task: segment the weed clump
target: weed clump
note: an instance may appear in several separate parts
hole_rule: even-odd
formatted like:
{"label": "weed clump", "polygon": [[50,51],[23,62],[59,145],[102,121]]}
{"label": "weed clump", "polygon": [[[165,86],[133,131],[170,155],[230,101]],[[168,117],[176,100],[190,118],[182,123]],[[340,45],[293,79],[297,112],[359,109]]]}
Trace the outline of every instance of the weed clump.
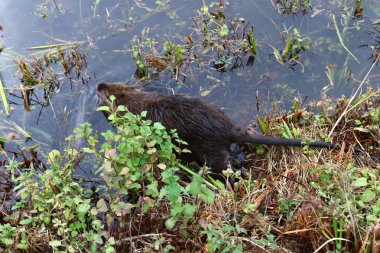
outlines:
{"label": "weed clump", "polygon": [[206,67],[222,72],[236,68],[243,65],[242,60],[248,57],[247,64],[252,64],[253,60],[257,53],[257,47],[253,32],[253,28],[249,26],[243,18],[229,18],[225,13],[225,7],[222,1],[220,2],[213,2],[209,5],[204,4],[197,12],[193,19],[194,23],[192,29],[192,33],[179,39],[167,37],[165,41],[161,43],[148,36],[148,28],[143,31],[142,39],[135,37],[133,41],[133,59],[137,68],[136,72],[136,76],[140,78],[148,78],[161,73],[165,70],[177,79],[181,76],[185,77],[194,71],[194,69],[200,69]]}
{"label": "weed clump", "polygon": [[21,90],[25,108],[29,111],[31,104],[31,96],[34,95],[34,89],[41,86],[43,89],[43,98],[38,103],[44,105],[48,105],[51,97],[54,93],[63,83],[63,78],[66,78],[71,84],[76,83],[87,83],[89,78],[84,71],[87,67],[86,54],[79,51],[75,48],[69,50],[65,50],[59,47],[54,46],[55,50],[44,54],[39,57],[35,57],[29,62],[24,59],[18,60],[18,66],[21,76],[21,81],[22,85]]}
{"label": "weed clump", "polygon": [[295,15],[299,13],[306,14],[308,10],[312,9],[312,1],[310,0],[275,0],[274,3],[275,3],[279,13],[282,14],[291,14]]}
{"label": "weed clump", "polygon": [[[67,147],[62,155],[58,150],[51,151],[47,158],[47,170],[44,165],[38,171],[33,163],[23,170],[18,169],[24,164],[11,161],[7,166],[14,175],[11,180],[20,199],[12,206],[13,213],[3,217],[0,227],[0,247],[9,250],[17,249],[22,250],[36,249],[46,252],[55,250],[69,252],[81,250],[113,252],[125,248],[134,249],[139,243],[123,239],[133,237],[149,231],[151,222],[157,220],[163,227],[158,226],[155,228],[171,231],[180,227],[185,228],[188,223],[194,222],[195,214],[202,203],[213,204],[214,195],[200,175],[194,174],[190,184],[182,184],[178,173],[180,165],[174,152],[182,152],[172,141],[183,144],[173,129],[169,134],[161,124],[143,120],[144,115],[133,115],[123,107],[111,108],[104,106],[99,109],[109,112],[109,121],[117,128],[116,133],[109,131],[102,133],[105,142],[98,148],[98,134],[93,134],[89,124],[84,124],[76,131],[77,135],[67,138],[73,144],[77,138],[84,138],[89,146],[79,150]],[[101,165],[97,170],[103,182],[99,187],[90,191],[73,178],[73,174],[87,154],[99,159]],[[124,116],[116,116],[121,112],[125,112]]]}
{"label": "weed clump", "polygon": [[294,28],[292,33],[286,30],[282,36],[283,41],[285,44],[283,49],[279,51],[275,48],[273,48],[274,52],[274,56],[275,56],[277,61],[282,64],[288,63],[288,67],[292,68],[300,62],[299,60],[301,56],[301,52],[305,52],[310,50],[311,46],[310,37],[302,37],[298,29]]}

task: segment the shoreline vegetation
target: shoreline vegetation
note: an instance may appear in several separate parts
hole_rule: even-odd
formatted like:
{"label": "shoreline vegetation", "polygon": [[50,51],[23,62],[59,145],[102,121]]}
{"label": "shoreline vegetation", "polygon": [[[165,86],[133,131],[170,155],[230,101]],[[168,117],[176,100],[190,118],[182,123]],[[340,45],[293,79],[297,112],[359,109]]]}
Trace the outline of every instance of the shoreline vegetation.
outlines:
{"label": "shoreline vegetation", "polygon": [[[63,153],[52,149],[46,163],[33,150],[23,153],[23,162],[17,162],[2,149],[2,185],[9,185],[10,192],[2,196],[2,206],[0,232],[0,246],[10,252],[23,249],[29,252],[70,251],[82,250],[111,252],[138,251],[224,251],[242,252],[247,251],[270,252],[332,251],[369,252],[378,246],[380,203],[378,198],[380,175],[379,171],[380,137],[379,124],[380,90],[370,89],[349,103],[350,99],[344,98],[334,101],[327,98],[302,106],[295,100],[292,109],[286,113],[274,111],[261,121],[267,124],[267,134],[288,137],[303,137],[309,139],[327,139],[330,130],[336,125],[332,138],[333,142],[342,144],[342,150],[335,151],[323,149],[254,146],[244,145],[246,160],[244,166],[249,172],[249,178],[241,177],[239,172],[227,171],[225,175],[238,179],[234,184],[209,181],[206,167],[192,174],[178,168],[182,166],[175,158],[174,151],[181,152],[173,143],[179,143],[175,132],[167,133],[161,124],[142,120],[144,115],[133,115],[122,107],[114,108],[102,107],[98,109],[109,111],[111,124],[117,127],[116,133],[109,131],[100,134],[107,140],[97,146],[100,139],[88,124],[84,124],[68,139],[71,144],[79,138],[85,138],[87,146],[80,149],[74,149],[68,146]],[[95,189],[88,189],[85,183],[73,178],[75,171],[89,156],[103,182]],[[345,143],[350,143],[351,147],[358,145],[366,150],[362,153],[344,152]],[[7,201],[13,201],[11,210],[4,210]],[[127,111],[124,117],[118,117],[115,112]]]}

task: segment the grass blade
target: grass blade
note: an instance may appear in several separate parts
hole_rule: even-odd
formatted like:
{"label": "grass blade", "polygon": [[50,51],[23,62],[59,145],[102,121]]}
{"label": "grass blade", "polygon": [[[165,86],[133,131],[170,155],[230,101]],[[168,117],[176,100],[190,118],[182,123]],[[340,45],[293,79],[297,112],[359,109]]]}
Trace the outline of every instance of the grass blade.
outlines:
{"label": "grass blade", "polygon": [[335,15],[332,15],[333,20],[335,29],[336,29],[336,32],[338,36],[340,42],[342,46],[349,54],[350,55],[354,58],[356,62],[360,64],[359,60],[355,57],[355,55],[351,53],[344,43],[343,38],[342,38],[339,30],[337,25]]}
{"label": "grass blade", "polygon": [[0,76],[0,93],[1,99],[3,103],[4,108],[7,115],[8,117],[9,115],[9,105],[6,97],[5,90],[5,89],[2,83],[1,78]]}

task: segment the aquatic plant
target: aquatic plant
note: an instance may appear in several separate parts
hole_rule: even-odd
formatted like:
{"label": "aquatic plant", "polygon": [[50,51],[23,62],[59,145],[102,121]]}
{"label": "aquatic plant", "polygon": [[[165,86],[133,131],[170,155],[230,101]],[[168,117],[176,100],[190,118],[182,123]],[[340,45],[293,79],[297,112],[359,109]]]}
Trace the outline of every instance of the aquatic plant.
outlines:
{"label": "aquatic plant", "polygon": [[134,37],[132,50],[133,54],[133,59],[137,68],[136,74],[140,78],[147,78],[159,74],[165,70],[171,73],[177,80],[180,75],[186,76],[186,73],[194,71],[188,67],[195,68],[205,67],[211,62],[210,66],[218,71],[223,72],[238,67],[240,62],[245,57],[254,58],[258,52],[253,28],[247,29],[249,25],[243,18],[233,17],[226,17],[224,12],[225,6],[223,2],[213,2],[208,5],[204,3],[202,7],[196,12],[196,16],[193,19],[194,23],[191,34],[180,38],[172,38],[167,36],[165,41],[158,41],[148,36],[148,29],[143,29],[141,39]]}
{"label": "aquatic plant", "polygon": [[277,9],[280,14],[292,14],[294,15],[299,13],[300,11],[303,15],[304,14],[309,10],[311,10],[312,6],[312,1],[310,0],[276,0],[271,3],[275,5]]}
{"label": "aquatic plant", "polygon": [[293,33],[290,33],[288,29],[285,30],[282,36],[283,42],[285,43],[284,48],[280,51],[273,47],[274,52],[274,56],[275,56],[277,61],[282,64],[288,63],[288,67],[292,68],[300,62],[299,60],[301,56],[301,52],[305,51],[309,51],[311,46],[310,37],[303,37],[300,33],[297,28],[293,28]]}

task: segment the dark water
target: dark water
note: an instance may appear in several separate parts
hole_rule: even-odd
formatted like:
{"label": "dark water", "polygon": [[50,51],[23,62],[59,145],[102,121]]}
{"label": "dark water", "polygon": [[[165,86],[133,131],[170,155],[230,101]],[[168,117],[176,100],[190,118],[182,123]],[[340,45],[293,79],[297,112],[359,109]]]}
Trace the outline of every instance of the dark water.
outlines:
{"label": "dark water", "polygon": [[[10,117],[6,117],[1,105],[0,133],[4,135],[14,131],[14,123],[29,132],[34,140],[27,144],[40,143],[43,152],[52,148],[61,149],[65,144],[65,137],[72,133],[73,129],[85,121],[92,123],[97,130],[108,129],[108,124],[102,114],[96,111],[95,85],[100,82],[129,82],[133,84],[142,83],[134,74],[136,70],[132,57],[132,37],[141,35],[143,28],[149,28],[149,35],[159,43],[163,43],[166,37],[173,38],[190,34],[197,9],[201,8],[203,1],[158,1],[160,5],[155,1],[129,0],[120,1],[110,0],[97,1],[93,0],[78,0],[54,1],[61,6],[57,11],[53,1],[47,1],[46,18],[41,17],[43,0],[0,0],[0,25],[4,28],[0,33],[0,43],[6,48],[0,55],[0,71],[3,84],[10,93],[8,97],[11,107]],[[330,84],[326,74],[326,67],[331,65],[334,71],[333,84],[325,93],[329,96],[336,97],[352,94],[371,66],[377,45],[376,37],[380,35],[375,29],[373,23],[380,19],[380,1],[368,0],[363,3],[364,10],[362,18],[352,19],[356,1],[347,1],[347,6],[341,1],[330,1],[316,0],[312,1],[313,6],[304,16],[300,12],[295,15],[281,15],[269,0],[233,1],[226,7],[226,17],[243,17],[254,29],[254,33],[258,47],[258,54],[252,66],[247,66],[243,61],[240,67],[224,72],[214,70],[194,71],[189,77],[176,79],[168,75],[155,77],[150,86],[158,88],[163,87],[166,92],[178,92],[201,98],[222,108],[229,117],[238,125],[244,127],[259,113],[264,114],[274,99],[280,100],[284,109],[288,108],[293,97],[319,99],[324,88]],[[72,84],[66,79],[62,79],[63,84],[50,99],[49,103],[44,105],[35,104],[30,111],[25,111],[20,91],[13,90],[21,85],[20,74],[17,70],[17,60],[22,58],[31,59],[31,55],[39,52],[27,48],[64,42],[84,42],[77,50],[87,53],[87,67],[82,73],[90,79],[84,85],[80,82]],[[292,69],[277,62],[273,54],[273,48],[283,49],[284,45],[281,39],[281,31],[294,27],[298,28],[302,35],[310,37],[312,48],[309,52],[301,53],[300,63]],[[335,16],[347,47],[357,58],[360,63],[356,62],[341,46],[331,16]],[[367,86],[379,87],[380,67],[376,66],[370,74]],[[256,95],[260,98],[260,111],[257,110]],[[41,92],[36,89],[36,97],[41,96]],[[347,78],[350,71],[355,78]]]}

